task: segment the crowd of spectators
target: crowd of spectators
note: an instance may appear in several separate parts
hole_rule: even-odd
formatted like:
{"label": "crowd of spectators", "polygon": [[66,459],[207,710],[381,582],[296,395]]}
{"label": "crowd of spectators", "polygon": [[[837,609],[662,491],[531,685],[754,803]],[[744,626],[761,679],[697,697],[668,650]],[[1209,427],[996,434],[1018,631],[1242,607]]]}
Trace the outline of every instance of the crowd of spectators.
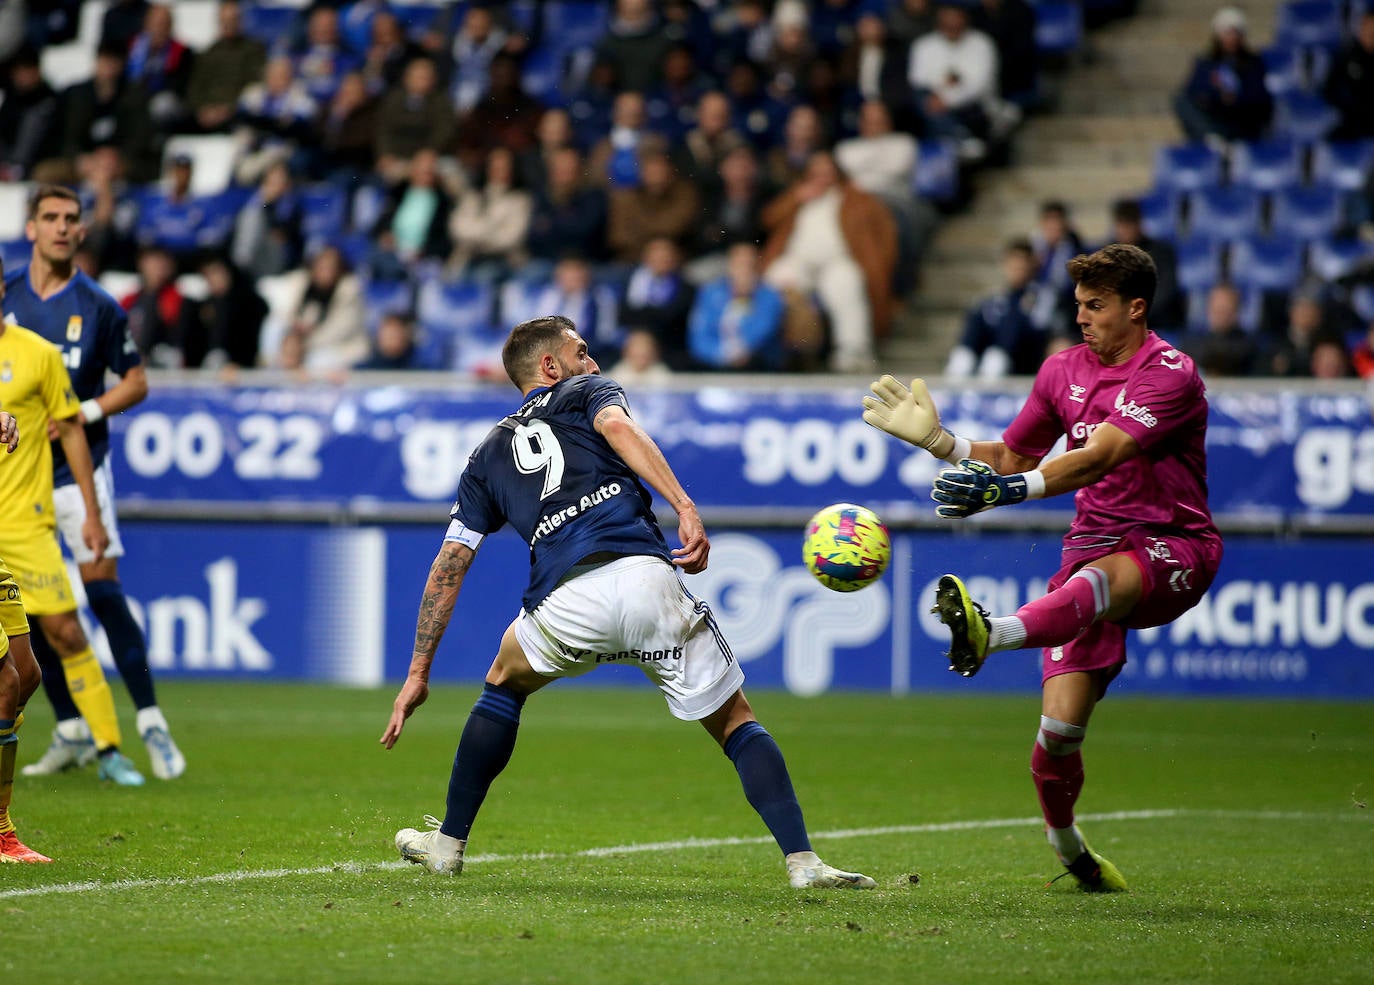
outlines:
{"label": "crowd of spectators", "polygon": [[[300,7],[222,0],[209,44],[187,45],[173,4],[111,0],[87,77],[56,92],[43,76],[43,51],[77,37],[80,0],[5,0],[0,5],[0,181],[61,181],[80,190],[91,232],[80,262],[93,274],[135,274],[125,298],[138,343],[155,366],[275,366],[308,374],[364,366],[489,369],[490,335],[529,312],[572,314],[600,360],[642,375],[696,369],[871,369],[899,299],[912,290],[939,211],[913,188],[924,147],[939,139],[969,169],[998,151],[1038,93],[1033,9],[1025,0],[639,0],[389,5],[385,0],[324,0]],[[418,303],[433,282],[449,297],[475,298],[466,324],[448,307]]]}
{"label": "crowd of spectators", "polygon": [[[1236,7],[1222,7],[1211,19],[1211,38],[1173,102],[1186,145],[1165,149],[1160,161],[1180,172],[1155,174],[1158,187],[1141,197],[1114,202],[1106,241],[1136,244],[1153,256],[1160,281],[1149,316],[1150,326],[1191,355],[1208,377],[1374,378],[1374,28],[1374,8],[1333,2],[1284,4],[1274,45],[1260,52],[1252,46],[1246,16]],[[989,378],[1033,371],[1045,354],[1075,340],[1072,299],[1063,262],[1088,246],[1061,202],[1045,202],[1037,230],[1005,247],[1004,287],[969,309],[960,341],[949,357],[946,374]]]}

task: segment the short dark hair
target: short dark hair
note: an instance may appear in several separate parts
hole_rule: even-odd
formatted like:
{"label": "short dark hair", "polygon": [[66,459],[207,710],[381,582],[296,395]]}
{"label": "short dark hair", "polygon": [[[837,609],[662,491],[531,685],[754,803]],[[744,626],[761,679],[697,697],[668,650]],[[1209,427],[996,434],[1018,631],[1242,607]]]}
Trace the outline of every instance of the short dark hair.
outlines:
{"label": "short dark hair", "polygon": [[1116,201],[1112,209],[1112,217],[1114,221],[1140,224],[1144,218],[1139,200],[1127,198]]}
{"label": "short dark hair", "polygon": [[37,219],[41,202],[50,198],[55,198],[76,203],[79,219],[81,212],[81,201],[75,191],[63,185],[48,183],[39,186],[30,197],[28,219],[33,220]]}
{"label": "short dark hair", "polygon": [[1034,247],[1031,241],[1025,237],[1016,237],[1008,240],[1004,247],[1004,254],[1018,254],[1023,255],[1034,258]]}
{"label": "short dark hair", "polygon": [[1048,200],[1041,203],[1040,214],[1043,216],[1052,214],[1067,218],[1069,211],[1067,204],[1060,200]]}
{"label": "short dark hair", "polygon": [[512,382],[519,388],[523,383],[536,375],[537,364],[540,357],[555,350],[564,341],[564,332],[568,330],[576,331],[575,323],[563,315],[546,315],[524,321],[513,328],[503,346],[502,355],[503,366]]}
{"label": "short dark hair", "polygon": [[1078,255],[1067,262],[1067,271],[1075,284],[1099,290],[1111,291],[1127,302],[1137,298],[1144,299],[1147,313],[1152,304],[1157,285],[1158,277],[1154,262],[1148,253],[1136,246],[1118,243],[1106,246],[1091,254]]}

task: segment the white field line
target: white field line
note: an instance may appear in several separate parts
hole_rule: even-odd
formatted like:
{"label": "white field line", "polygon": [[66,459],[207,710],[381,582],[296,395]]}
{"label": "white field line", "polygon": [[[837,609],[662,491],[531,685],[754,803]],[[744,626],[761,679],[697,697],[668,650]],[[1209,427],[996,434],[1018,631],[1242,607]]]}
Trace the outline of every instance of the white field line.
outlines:
{"label": "white field line", "polygon": [[[343,873],[357,874],[407,868],[408,862],[390,861],[386,862],[344,862],[305,868],[283,868],[224,872],[200,876],[73,882],[0,891],[0,900],[79,893],[220,884]],[[570,852],[468,855],[465,864],[557,860],[654,852],[664,852],[773,843],[769,836],[677,840],[593,848]],[[1137,821],[1188,818],[1206,818],[1265,821],[1315,821],[1366,820],[1364,815],[1307,812],[1219,810],[1160,809],[1083,814],[1077,820],[1087,822]],[[811,833],[812,840],[837,840],[894,835],[930,834],[1002,828],[1042,826],[1042,817],[1023,817],[957,821],[850,829]]]}

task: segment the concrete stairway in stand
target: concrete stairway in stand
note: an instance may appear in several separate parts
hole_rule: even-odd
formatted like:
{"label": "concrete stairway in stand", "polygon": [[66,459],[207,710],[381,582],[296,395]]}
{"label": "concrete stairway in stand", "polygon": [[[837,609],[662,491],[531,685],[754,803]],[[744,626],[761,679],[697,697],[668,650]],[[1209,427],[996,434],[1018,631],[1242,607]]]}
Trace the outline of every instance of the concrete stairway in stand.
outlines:
{"label": "concrete stairway in stand", "polygon": [[[1053,199],[1065,202],[1085,243],[1099,245],[1109,233],[1109,210],[1114,199],[1149,189],[1156,148],[1183,139],[1169,105],[1196,57],[1206,48],[1214,5],[1186,0],[1143,0],[1136,16],[1091,32],[1082,55],[1053,81],[1057,94],[1052,111],[1029,119],[1015,137],[1012,166],[981,171],[976,177],[976,195],[969,210],[946,220],[936,235],[921,273],[921,285],[900,315],[880,357],[884,369],[899,375],[938,375],[961,330],[964,313],[972,303],[1000,286],[1000,256],[1005,241],[1034,230],[1041,202]],[[1255,0],[1237,4],[1248,14],[1250,46],[1259,50],[1271,41],[1279,0]]]}

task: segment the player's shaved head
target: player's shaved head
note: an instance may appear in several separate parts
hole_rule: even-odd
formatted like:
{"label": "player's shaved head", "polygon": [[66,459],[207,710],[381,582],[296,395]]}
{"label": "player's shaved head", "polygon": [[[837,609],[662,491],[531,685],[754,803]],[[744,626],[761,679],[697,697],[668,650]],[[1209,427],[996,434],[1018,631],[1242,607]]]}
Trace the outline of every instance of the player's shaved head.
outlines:
{"label": "player's shaved head", "polygon": [[1091,254],[1076,256],[1067,262],[1067,270],[1074,283],[1088,289],[1114,293],[1127,303],[1137,298],[1144,300],[1147,315],[1156,290],[1158,277],[1154,262],[1147,252],[1136,246],[1118,243],[1106,246]]}
{"label": "player's shaved head", "polygon": [[81,202],[79,196],[71,189],[62,185],[54,184],[43,184],[31,195],[28,219],[33,220],[37,219],[42,202],[54,198],[75,203],[77,210],[77,219],[81,215]]}
{"label": "player's shaved head", "polygon": [[540,359],[545,354],[557,355],[561,347],[567,340],[567,331],[576,332],[576,326],[569,318],[559,315],[547,315],[528,320],[515,326],[504,344],[502,353],[503,365],[511,381],[519,388],[523,390],[526,383],[537,377]]}

